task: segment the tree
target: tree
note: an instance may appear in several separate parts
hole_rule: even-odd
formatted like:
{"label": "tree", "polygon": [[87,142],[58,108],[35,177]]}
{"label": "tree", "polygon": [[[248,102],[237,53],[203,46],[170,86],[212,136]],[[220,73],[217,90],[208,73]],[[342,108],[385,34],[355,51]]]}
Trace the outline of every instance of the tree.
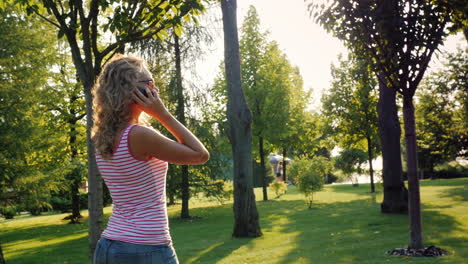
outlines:
{"label": "tree", "polygon": [[241,29],[240,49],[241,67],[241,77],[243,89],[249,109],[251,109],[253,117],[252,124],[253,136],[257,138],[258,148],[258,155],[260,159],[260,176],[262,180],[263,198],[264,201],[268,200],[267,189],[267,185],[265,171],[265,163],[264,142],[266,126],[264,114],[266,110],[264,106],[267,99],[270,93],[268,91],[269,87],[262,86],[261,82],[264,77],[260,72],[261,68],[265,66],[262,59],[265,57],[266,33],[260,32],[260,21],[255,7],[250,6]]}
{"label": "tree", "polygon": [[[201,118],[200,114],[209,111],[209,104],[197,86],[187,78],[181,77],[191,72],[192,79],[196,79],[195,63],[203,54],[202,44],[210,45],[212,41],[212,34],[209,26],[189,22],[184,25],[183,29],[186,34],[178,36],[174,29],[169,32],[172,37],[164,40],[156,39],[149,39],[135,43],[130,46],[131,50],[146,58],[155,79],[168,108],[175,113],[178,120],[185,125],[189,127],[191,131],[203,131],[204,138],[199,137],[202,141],[212,136],[199,127],[207,117]],[[166,193],[169,199],[169,204],[174,204],[176,197],[181,198],[182,202],[180,217],[184,219],[190,218],[189,209],[189,198],[205,188],[207,190],[215,186],[209,183],[212,179],[209,174],[200,173],[201,171],[208,172],[205,168],[200,168],[207,166],[214,169],[212,161],[204,166],[190,166],[169,164],[171,172],[168,176]],[[157,128],[165,129],[157,123],[153,123]],[[210,160],[213,161],[213,153],[210,148],[211,156]],[[203,19],[200,23],[209,23]]]}
{"label": "tree", "polygon": [[37,20],[28,20],[8,3],[0,12],[0,72],[0,139],[0,157],[2,161],[0,167],[0,211],[6,208],[12,218],[18,210],[39,214],[44,210],[50,208],[48,201],[52,193],[57,187],[57,179],[63,167],[57,166],[62,160],[55,152],[56,148],[54,140],[60,134],[48,130],[49,123],[40,113],[44,112],[42,102],[46,99],[42,92],[47,83],[53,67],[57,61],[57,54],[54,48],[54,35],[49,34],[50,28]]}
{"label": "tree", "polygon": [[287,182],[287,164],[286,159],[288,150],[292,150],[293,146],[297,145],[298,133],[302,127],[298,120],[305,120],[305,111],[310,95],[303,90],[303,81],[299,69],[291,64],[284,53],[280,50],[278,45],[274,40],[267,45],[264,65],[261,70],[263,91],[256,95],[266,101],[263,107],[263,122],[265,138],[283,152],[283,180]]}
{"label": "tree", "polygon": [[[396,102],[396,91],[390,88],[378,77],[379,91],[379,96],[377,105],[379,134],[383,165],[382,173],[384,192],[383,202],[381,204],[381,211],[384,213],[394,213],[399,214],[408,212],[408,207],[407,190],[405,187],[402,174],[402,166],[400,141],[401,129],[397,111],[398,109]],[[344,16],[348,9],[352,11],[357,10],[352,8],[342,6],[347,4],[340,1],[338,6],[332,10],[329,0],[327,6],[323,6],[323,9],[318,9],[318,6],[309,6],[310,11],[316,10],[314,15],[317,17],[317,21],[328,31],[333,33],[338,38],[345,41],[348,46],[354,45],[357,47],[352,49],[356,57],[363,51],[356,52],[355,50],[361,50],[361,46],[350,40],[351,36],[346,36],[346,32],[350,31],[356,22],[353,13],[349,16]],[[348,20],[352,21],[353,25],[349,25],[343,22],[337,22],[337,18],[342,15]],[[366,55],[362,55],[361,58],[366,58]],[[370,66],[374,64],[369,62]]]}
{"label": "tree", "polygon": [[[464,35],[467,42],[468,42],[468,6],[464,0],[453,0],[449,1],[445,2],[447,3],[442,2],[443,5],[447,5],[451,14],[451,23],[448,29],[452,33],[456,33],[460,31],[462,31]],[[436,5],[440,2],[436,1],[435,3]]]}
{"label": "tree", "polygon": [[329,160],[324,157],[317,156],[309,160],[304,159],[302,160],[296,160],[291,166],[290,173],[291,177],[297,181],[298,190],[305,195],[306,201],[310,210],[312,208],[313,196],[314,193],[323,189],[324,184],[325,180],[325,175],[329,173],[331,169],[331,164]]}
{"label": "tree", "polygon": [[72,213],[70,217],[70,224],[80,223],[78,219],[82,217],[80,213],[80,193],[79,188],[83,182],[86,174],[85,147],[86,144],[84,135],[86,128],[82,119],[86,116],[85,107],[84,95],[79,83],[76,79],[69,54],[62,48],[67,44],[59,41],[58,49],[60,59],[55,66],[60,70],[56,73],[51,73],[47,87],[41,91],[43,98],[45,98],[41,103],[45,110],[43,118],[47,119],[51,125],[48,127],[48,131],[56,131],[68,136],[61,138],[56,138],[56,145],[60,146],[61,150],[54,152],[62,156],[64,169],[63,171],[64,177],[61,182],[61,190],[58,194],[70,196],[71,204]]}
{"label": "tree", "polygon": [[[59,37],[65,37],[69,45],[77,75],[82,85],[86,100],[86,106],[88,165],[89,199],[89,234],[90,260],[102,230],[103,215],[102,210],[102,180],[99,175],[95,159],[95,152],[93,143],[90,137],[91,128],[93,123],[92,99],[91,90],[104,62],[117,52],[124,50],[126,44],[134,41],[156,37],[163,38],[168,34],[164,30],[173,26],[176,31],[181,31],[182,19],[193,19],[205,9],[201,0],[191,0],[181,2],[177,0],[159,1],[129,1],[93,0],[84,2],[80,1],[71,1],[65,6],[62,1],[46,0],[37,1],[23,0],[13,0],[25,7],[28,14],[35,14],[56,27]],[[107,33],[113,36],[110,44],[104,44],[100,41]]]}
{"label": "tree", "polygon": [[380,149],[378,142],[378,121],[377,114],[375,110],[377,105],[377,98],[375,89],[376,83],[368,64],[365,60],[354,58],[351,55],[347,60],[340,57],[338,66],[332,66],[332,76],[333,78],[331,88],[322,97],[322,112],[327,120],[327,125],[335,141],[339,143],[340,147],[347,149],[357,148],[366,151],[369,165],[369,171],[371,183],[371,192],[375,192],[372,161],[377,155]]}
{"label": "tree", "polygon": [[225,49],[224,54],[228,95],[227,110],[227,115],[229,127],[228,134],[232,145],[232,149],[234,165],[234,224],[233,237],[257,237],[262,235],[259,224],[259,218],[255,202],[255,195],[252,188],[253,182],[252,176],[251,149],[251,124],[252,120],[251,113],[246,103],[241,84],[241,77],[236,13],[237,5],[237,0],[222,0],[221,5],[223,17],[224,45]]}
{"label": "tree", "polygon": [[345,175],[350,177],[353,184],[353,186],[358,186],[358,181],[357,176],[352,174],[358,173],[358,175],[362,173],[362,164],[366,162],[367,157],[367,153],[359,149],[344,149],[340,154],[335,161],[335,167],[341,170]]}
{"label": "tree", "polygon": [[466,129],[468,125],[468,82],[467,74],[468,64],[468,54],[467,50],[458,49],[456,53],[448,54],[444,56],[445,62],[442,69],[431,74],[421,82],[421,88],[416,94],[417,99],[416,112],[416,117],[418,133],[417,141],[418,147],[418,163],[423,171],[431,176],[435,166],[454,159],[460,156],[466,156],[465,148],[468,144],[468,135]]}
{"label": "tree", "polygon": [[2,248],[0,243],[0,264],[5,264],[5,259],[4,258]]}
{"label": "tree", "polygon": [[356,54],[369,58],[374,71],[379,79],[379,84],[403,95],[403,110],[408,170],[410,225],[410,247],[416,249],[423,249],[420,204],[419,182],[417,176],[417,156],[413,99],[416,89],[426,70],[433,53],[446,35],[446,26],[452,15],[451,10],[445,3],[447,1],[388,1],[379,0],[375,1],[334,1],[333,5],[325,6],[318,11],[318,21],[328,30],[344,41]]}

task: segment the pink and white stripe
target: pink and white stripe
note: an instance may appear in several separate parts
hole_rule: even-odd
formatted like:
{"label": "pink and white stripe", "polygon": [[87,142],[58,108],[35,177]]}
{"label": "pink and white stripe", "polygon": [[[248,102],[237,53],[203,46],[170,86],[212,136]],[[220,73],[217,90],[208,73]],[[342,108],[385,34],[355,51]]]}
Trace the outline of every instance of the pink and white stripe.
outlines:
{"label": "pink and white stripe", "polygon": [[128,139],[130,132],[134,125],[130,125],[122,134],[116,151],[111,159],[103,159],[101,155],[97,152],[96,159],[99,170],[110,192],[113,202],[113,212],[109,220],[107,227],[102,236],[112,240],[116,240],[138,244],[154,245],[171,243],[171,237],[169,231],[165,191],[168,163],[164,161],[153,158],[149,160],[139,160],[130,153],[130,144]]}

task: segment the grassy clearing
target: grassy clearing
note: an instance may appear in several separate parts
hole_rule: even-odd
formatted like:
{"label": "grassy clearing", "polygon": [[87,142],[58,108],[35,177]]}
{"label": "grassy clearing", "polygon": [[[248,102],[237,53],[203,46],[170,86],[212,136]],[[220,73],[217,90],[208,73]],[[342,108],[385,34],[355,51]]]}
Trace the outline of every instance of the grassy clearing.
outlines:
{"label": "grassy clearing", "polygon": [[[384,215],[380,213],[379,204],[382,199],[382,192],[370,194],[368,185],[361,185],[355,189],[349,185],[330,185],[315,195],[315,206],[309,211],[300,194],[292,187],[279,199],[257,202],[263,235],[255,239],[235,239],[230,236],[233,218],[231,204],[221,205],[200,199],[194,201],[191,205],[191,215],[201,217],[201,219],[190,221],[172,220],[170,224],[174,242],[181,263],[276,263],[280,264],[293,263],[403,263],[465,263],[468,258],[468,178],[448,180],[422,181],[423,225],[425,245],[433,244],[449,251],[450,255],[438,258],[410,258],[387,256],[385,251],[406,246],[409,239],[407,215]],[[58,263],[87,263],[88,254],[87,245],[87,225],[67,225],[65,220],[61,220],[66,214],[52,214],[37,217],[23,216],[13,220],[0,219],[0,236],[7,263],[11,264]],[[170,217],[176,217],[181,209],[178,205],[169,208]],[[109,216],[112,208],[105,208],[105,215]],[[257,189],[257,200],[261,199],[261,190]],[[274,193],[269,193],[269,197],[274,197]]]}

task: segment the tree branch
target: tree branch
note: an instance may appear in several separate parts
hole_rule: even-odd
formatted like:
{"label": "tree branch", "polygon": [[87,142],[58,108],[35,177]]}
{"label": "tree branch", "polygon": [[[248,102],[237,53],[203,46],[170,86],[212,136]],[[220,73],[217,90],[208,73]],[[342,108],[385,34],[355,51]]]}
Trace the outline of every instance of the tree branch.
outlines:
{"label": "tree branch", "polygon": [[88,24],[91,23],[91,45],[93,53],[95,58],[101,59],[101,55],[98,49],[97,42],[98,35],[97,24],[97,19],[99,12],[99,0],[92,0],[90,4],[90,10],[87,18],[86,19]]}
{"label": "tree branch", "polygon": [[60,25],[49,19],[41,14],[35,9],[33,9],[33,12],[38,16],[47,22],[60,29]]}

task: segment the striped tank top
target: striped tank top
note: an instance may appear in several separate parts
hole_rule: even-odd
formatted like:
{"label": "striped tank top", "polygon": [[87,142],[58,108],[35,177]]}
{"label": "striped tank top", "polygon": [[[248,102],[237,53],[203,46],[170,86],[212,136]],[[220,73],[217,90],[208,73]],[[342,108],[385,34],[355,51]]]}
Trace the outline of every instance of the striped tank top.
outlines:
{"label": "striped tank top", "polygon": [[169,231],[165,191],[168,163],[153,157],[149,160],[140,160],[130,153],[129,136],[130,132],[134,125],[130,125],[122,133],[118,146],[111,159],[103,159],[100,154],[96,151],[96,159],[99,170],[110,192],[113,202],[113,212],[110,218],[106,229],[102,234],[103,237],[110,239],[138,244],[155,245],[171,243],[171,237]]}

